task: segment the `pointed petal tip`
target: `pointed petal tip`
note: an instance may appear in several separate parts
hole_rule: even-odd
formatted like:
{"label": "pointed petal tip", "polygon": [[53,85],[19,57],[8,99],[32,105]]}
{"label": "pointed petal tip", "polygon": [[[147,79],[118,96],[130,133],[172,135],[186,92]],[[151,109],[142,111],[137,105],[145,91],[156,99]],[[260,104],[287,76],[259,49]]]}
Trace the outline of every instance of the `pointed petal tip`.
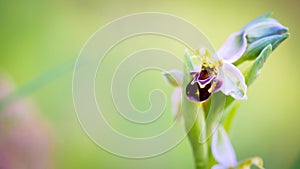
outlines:
{"label": "pointed petal tip", "polygon": [[[283,36],[287,38],[290,37],[290,33],[286,32],[288,33],[284,33]],[[287,29],[288,31],[288,28]]]}
{"label": "pointed petal tip", "polygon": [[185,47],[184,54],[186,56],[190,56],[190,53],[188,49],[186,48]]}
{"label": "pointed petal tip", "polygon": [[273,11],[269,11],[265,13],[261,16],[263,16],[267,18],[272,16],[274,12]]}
{"label": "pointed petal tip", "polygon": [[194,70],[194,65],[193,65],[191,56],[187,48],[186,47],[184,54],[184,64],[186,67],[187,71],[191,71]]}

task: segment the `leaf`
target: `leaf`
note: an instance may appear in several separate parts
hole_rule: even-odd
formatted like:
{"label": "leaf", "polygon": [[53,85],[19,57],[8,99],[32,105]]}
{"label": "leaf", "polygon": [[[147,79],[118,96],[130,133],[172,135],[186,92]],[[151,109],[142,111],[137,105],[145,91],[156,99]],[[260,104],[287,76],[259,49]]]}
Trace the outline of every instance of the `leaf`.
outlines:
{"label": "leaf", "polygon": [[300,167],[300,152],[299,151],[297,158],[296,156],[296,160],[295,158],[292,166],[291,169],[299,169]]}
{"label": "leaf", "polygon": [[231,106],[227,108],[224,114],[224,117],[222,123],[223,124],[226,131],[229,132],[233,121],[237,111],[240,105],[240,102],[236,101],[231,105]]}
{"label": "leaf", "polygon": [[225,95],[221,92],[217,92],[212,95],[208,113],[206,120],[206,140],[202,140],[202,141],[206,141],[216,132],[219,125],[221,121],[224,111],[225,103],[226,99],[226,95]]}
{"label": "leaf", "polygon": [[62,75],[64,74],[72,71],[74,67],[75,61],[74,59],[71,60],[63,64],[55,66],[55,67],[41,74],[27,83],[19,87],[3,99],[0,103],[0,110],[6,105],[14,101],[22,98],[36,91],[52,82],[57,79]]}

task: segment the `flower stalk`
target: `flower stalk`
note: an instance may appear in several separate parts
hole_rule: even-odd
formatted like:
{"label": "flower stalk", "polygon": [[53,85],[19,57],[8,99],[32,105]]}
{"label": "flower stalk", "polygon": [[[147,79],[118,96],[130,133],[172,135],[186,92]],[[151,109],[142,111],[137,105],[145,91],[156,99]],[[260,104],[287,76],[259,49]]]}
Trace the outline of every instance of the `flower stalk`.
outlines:
{"label": "flower stalk", "polygon": [[[185,125],[187,132],[188,138],[191,144],[192,150],[193,152],[196,169],[207,169],[208,155],[208,146],[206,142],[199,142],[199,138],[201,139],[205,139],[206,137],[205,120],[205,116],[201,103],[196,103],[188,100],[185,96],[185,92],[183,89],[182,97],[183,95],[182,109]],[[193,71],[193,66],[191,63],[190,57],[188,52],[186,51],[184,56],[185,64],[184,72],[183,85],[187,85],[190,81],[190,77],[189,73],[192,69]]]}
{"label": "flower stalk", "polygon": [[[253,165],[263,169],[263,163],[262,159],[258,157],[250,158],[248,160],[238,161],[233,147],[227,134],[240,103],[238,100],[247,100],[246,92],[248,88],[257,78],[266,60],[269,56],[285,39],[289,37],[288,28],[282,25],[276,20],[270,17],[271,13],[267,13],[249,22],[240,30],[230,35],[229,37],[216,53],[212,53],[206,49],[196,49],[193,53],[192,57],[186,49],[184,57],[184,67],[183,72],[175,70],[163,73],[165,80],[176,88],[173,93],[172,98],[172,112],[177,118],[183,115],[187,135],[192,148],[196,169],[249,169]],[[252,62],[248,68],[243,71],[237,66],[246,61]],[[223,112],[226,112],[223,118]]]}

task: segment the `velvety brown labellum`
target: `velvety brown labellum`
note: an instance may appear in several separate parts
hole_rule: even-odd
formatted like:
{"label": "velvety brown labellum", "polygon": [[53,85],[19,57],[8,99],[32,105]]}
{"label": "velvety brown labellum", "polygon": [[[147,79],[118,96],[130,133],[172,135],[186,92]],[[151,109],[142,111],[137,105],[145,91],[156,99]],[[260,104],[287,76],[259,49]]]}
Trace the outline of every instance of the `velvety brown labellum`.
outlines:
{"label": "velvety brown labellum", "polygon": [[196,102],[203,102],[207,100],[211,95],[210,88],[212,87],[212,83],[208,83],[208,84],[201,88],[199,82],[194,82],[194,79],[187,85],[186,90],[186,94],[189,100]]}

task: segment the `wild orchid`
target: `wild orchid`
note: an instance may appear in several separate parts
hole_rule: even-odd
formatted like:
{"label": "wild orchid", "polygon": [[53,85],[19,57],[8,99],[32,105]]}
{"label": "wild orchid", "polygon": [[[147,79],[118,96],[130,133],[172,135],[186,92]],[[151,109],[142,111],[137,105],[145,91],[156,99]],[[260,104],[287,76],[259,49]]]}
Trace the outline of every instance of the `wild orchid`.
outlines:
{"label": "wild orchid", "polygon": [[[238,100],[247,100],[247,89],[258,76],[267,58],[274,49],[289,36],[287,28],[270,16],[272,13],[267,13],[247,23],[243,28],[229,36],[225,43],[216,52],[210,51],[204,48],[196,49],[190,52],[186,49],[184,60],[184,71],[174,70],[163,72],[163,76],[168,83],[176,87],[172,95],[172,114],[176,117],[183,116],[189,139],[194,153],[196,168],[201,169],[213,168],[214,169],[227,169],[231,168],[242,169],[248,169],[252,164],[262,168],[262,160],[258,157],[239,163],[236,159],[235,153],[223,125],[229,131],[229,127],[225,126],[224,121],[229,125],[232,119],[227,120],[225,115],[225,120],[219,121],[215,118],[209,119],[210,114],[215,114],[211,116],[222,116],[222,106],[225,108],[225,112],[233,111],[235,107],[231,105]],[[217,95],[224,99],[216,104],[210,104],[212,96]],[[246,61],[252,62],[247,69],[242,70],[237,66]],[[211,159],[213,159],[219,164],[210,164]],[[211,135],[206,133],[214,133],[211,141],[208,139]],[[207,110],[209,106],[215,110],[212,112]],[[227,102],[224,107],[225,97]],[[213,156],[209,155],[211,151]],[[195,121],[192,117],[196,117]]]}

